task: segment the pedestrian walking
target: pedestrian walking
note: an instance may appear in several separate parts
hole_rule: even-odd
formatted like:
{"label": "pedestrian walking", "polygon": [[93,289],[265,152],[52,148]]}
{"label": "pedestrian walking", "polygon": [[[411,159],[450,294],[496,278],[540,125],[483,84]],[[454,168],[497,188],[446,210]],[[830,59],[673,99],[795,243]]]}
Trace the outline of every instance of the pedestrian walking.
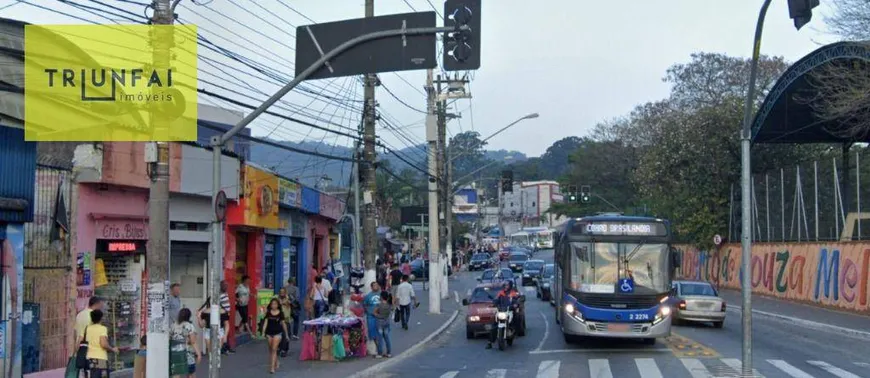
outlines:
{"label": "pedestrian walking", "polygon": [[287,334],[287,329],[285,320],[285,316],[282,310],[280,302],[277,298],[273,298],[268,304],[263,327],[262,336],[267,339],[270,362],[270,374],[274,374],[279,367],[278,356],[278,348],[283,336]]}
{"label": "pedestrian walking", "polygon": [[236,308],[240,316],[240,325],[238,328],[239,333],[252,333],[250,324],[249,313],[250,290],[249,286],[250,282],[250,276],[244,275],[241,282],[237,287],[235,292],[237,301]]}
{"label": "pedestrian walking", "polygon": [[377,320],[375,316],[375,310],[380,303],[381,289],[380,285],[376,282],[372,282],[370,286],[371,290],[363,299],[363,303],[366,319],[367,339],[372,341],[377,342]]}
{"label": "pedestrian walking", "polygon": [[390,300],[390,296],[388,292],[381,292],[379,305],[375,308],[375,317],[377,321],[377,354],[374,358],[391,357],[391,346],[390,323],[393,307]]}
{"label": "pedestrian walking", "polygon": [[410,317],[410,313],[412,302],[415,308],[420,305],[416,297],[414,289],[412,285],[409,281],[409,276],[403,274],[402,278],[402,282],[398,287],[396,291],[396,301],[400,314],[401,323],[404,330],[407,330]]}
{"label": "pedestrian walking", "polygon": [[195,378],[196,374],[196,366],[201,360],[201,354],[198,347],[196,330],[191,321],[192,315],[191,310],[184,308],[179,311],[177,318],[170,331],[170,375],[176,378]]}
{"label": "pedestrian walking", "polygon": [[85,327],[83,334],[83,340],[88,346],[86,357],[88,362],[87,378],[108,378],[110,373],[108,356],[108,352],[119,353],[119,348],[109,345],[108,336],[108,330],[101,322],[103,318],[103,314],[102,310],[97,309],[90,312],[91,324]]}
{"label": "pedestrian walking", "polygon": [[[205,332],[203,334],[206,347],[206,350],[211,350],[211,334],[210,330],[211,326],[210,322],[211,306],[211,299],[210,296],[200,308],[199,307],[197,318],[200,323],[200,328]],[[219,338],[216,342],[220,342],[223,348],[222,353],[234,353],[234,351],[228,350],[226,347],[226,332],[229,328],[229,312],[221,305],[218,309],[219,313],[219,323],[218,334]]]}
{"label": "pedestrian walking", "polygon": [[170,318],[174,320],[178,318],[179,312],[183,306],[180,297],[180,293],[181,291],[179,283],[173,283],[170,287],[170,296],[168,302],[168,307],[167,314]]}
{"label": "pedestrian walking", "polygon": [[291,334],[291,338],[295,339],[299,339],[299,327],[301,306],[300,303],[299,289],[296,285],[296,278],[289,278],[285,287],[286,290],[291,302],[291,306],[292,310],[291,314],[292,320],[292,327],[290,328]]}
{"label": "pedestrian walking", "polygon": [[95,310],[104,310],[105,301],[101,297],[94,296],[89,299],[88,306],[77,314],[75,320],[75,339],[80,340],[86,327],[92,324],[91,312]]}
{"label": "pedestrian walking", "polygon": [[[221,338],[222,344],[222,353],[227,354],[234,354],[235,350],[231,348],[227,339],[226,334],[229,330],[229,315],[232,310],[229,296],[227,292],[228,286],[226,281],[220,281],[220,295],[219,302],[221,313],[221,324],[224,328],[224,334]],[[227,318],[226,326],[224,326],[224,314],[226,314],[226,320]]]}
{"label": "pedestrian walking", "polygon": [[395,296],[396,290],[401,283],[401,278],[403,274],[399,268],[399,264],[392,264],[392,269],[389,274],[390,286],[390,291],[393,296]]}
{"label": "pedestrian walking", "polygon": [[273,299],[277,299],[280,305],[284,317],[282,320],[285,324],[288,331],[284,336],[285,337],[279,345],[279,350],[278,352],[281,357],[286,357],[289,347],[289,343],[283,341],[285,340],[289,341],[290,336],[289,336],[292,323],[292,303],[285,288],[281,288],[278,295]]}
{"label": "pedestrian walking", "polygon": [[328,298],[328,293],[323,283],[323,278],[319,276],[315,278],[315,283],[308,295],[309,300],[311,300],[313,304],[313,312],[314,318],[319,318],[327,312],[328,308],[327,300]]}

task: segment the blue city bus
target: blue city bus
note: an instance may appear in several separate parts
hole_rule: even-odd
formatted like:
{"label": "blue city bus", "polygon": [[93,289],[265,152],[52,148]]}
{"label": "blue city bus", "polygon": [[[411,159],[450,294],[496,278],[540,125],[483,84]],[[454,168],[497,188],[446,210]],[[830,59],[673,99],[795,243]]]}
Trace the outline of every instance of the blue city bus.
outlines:
{"label": "blue city bus", "polygon": [[654,344],[656,339],[670,336],[671,310],[667,305],[673,274],[680,263],[672,246],[669,222],[657,218],[626,216],[615,214],[603,214],[594,216],[570,219],[558,227],[555,233],[555,270],[553,294],[557,300],[556,319],[568,344],[587,337],[638,338],[649,344]]}

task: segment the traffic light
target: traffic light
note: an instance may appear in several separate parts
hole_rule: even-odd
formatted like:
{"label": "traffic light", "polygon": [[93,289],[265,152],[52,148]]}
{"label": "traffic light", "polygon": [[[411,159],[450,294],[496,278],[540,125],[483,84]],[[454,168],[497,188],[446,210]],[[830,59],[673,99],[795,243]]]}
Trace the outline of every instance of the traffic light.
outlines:
{"label": "traffic light", "polygon": [[513,172],[510,170],[506,170],[502,172],[501,186],[502,184],[502,192],[505,193],[509,192],[513,192]]}
{"label": "traffic light", "polygon": [[581,203],[589,203],[591,200],[591,191],[590,186],[586,185],[582,186],[581,185],[580,195],[580,199]]}
{"label": "traffic light", "polygon": [[788,5],[790,18],[793,19],[795,27],[799,30],[812,19],[812,9],[820,5],[819,0],[788,0]]}
{"label": "traffic light", "polygon": [[[443,40],[443,60],[442,69],[446,71],[455,71],[474,70],[480,68],[480,45],[481,39],[480,35],[481,19],[480,13],[481,7],[481,0],[447,0],[444,5],[444,27],[454,26],[454,31],[445,33]],[[459,30],[461,26],[468,26],[469,30]]]}
{"label": "traffic light", "polygon": [[568,189],[568,194],[569,202],[577,202],[578,200],[577,190],[576,186],[569,186]]}

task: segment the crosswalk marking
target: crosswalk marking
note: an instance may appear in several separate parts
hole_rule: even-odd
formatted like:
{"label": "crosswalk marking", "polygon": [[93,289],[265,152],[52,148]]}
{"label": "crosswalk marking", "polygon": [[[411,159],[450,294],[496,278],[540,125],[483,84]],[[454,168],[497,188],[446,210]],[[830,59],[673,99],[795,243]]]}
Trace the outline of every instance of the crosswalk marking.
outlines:
{"label": "crosswalk marking", "polygon": [[805,372],[782,360],[767,360],[767,362],[794,378],[812,378],[814,377]]}
{"label": "crosswalk marking", "polygon": [[713,378],[709,371],[700,360],[692,358],[681,358],[680,361],[686,368],[690,373],[693,378]]}
{"label": "crosswalk marking", "polygon": [[458,374],[460,372],[456,371],[450,371],[440,376],[440,378],[455,378]]}
{"label": "crosswalk marking", "polygon": [[506,369],[492,369],[487,372],[485,378],[505,378],[507,371]]}
{"label": "crosswalk marking", "polygon": [[536,378],[559,378],[560,361],[556,360],[548,360],[540,363],[538,369],[537,373]]}
{"label": "crosswalk marking", "polygon": [[[721,361],[737,373],[742,373],[742,362],[740,359],[732,358],[722,358]],[[756,369],[753,369],[753,377],[763,378]]]}
{"label": "crosswalk marking", "polygon": [[860,378],[859,376],[852,373],[829,364],[823,361],[807,361],[808,363],[825,370],[834,375],[841,378]]}
{"label": "crosswalk marking", "polygon": [[613,378],[608,359],[589,359],[589,364],[590,378]]}
{"label": "crosswalk marking", "polygon": [[661,372],[658,368],[654,359],[650,358],[635,358],[635,363],[642,378],[663,378]]}

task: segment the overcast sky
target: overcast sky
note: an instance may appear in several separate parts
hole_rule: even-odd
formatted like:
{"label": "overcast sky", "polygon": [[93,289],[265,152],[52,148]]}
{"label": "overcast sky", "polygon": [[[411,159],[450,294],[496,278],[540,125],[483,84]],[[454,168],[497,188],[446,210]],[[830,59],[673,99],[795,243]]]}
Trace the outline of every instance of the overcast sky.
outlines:
{"label": "overcast sky", "polygon": [[[555,140],[568,136],[585,136],[596,123],[627,113],[637,104],[666,97],[669,88],[661,79],[669,65],[687,61],[693,52],[706,51],[745,57],[749,54],[760,0],[661,0],[657,1],[623,0],[599,1],[575,0],[484,0],[482,34],[482,67],[474,74],[470,88],[474,99],[458,101],[451,110],[462,113],[462,119],[449,122],[450,134],[473,129],[486,136],[524,115],[537,111],[542,117],[522,122],[491,140],[489,148],[518,150],[532,156],[541,155]],[[184,0],[177,12],[183,23],[198,25],[200,35],[229,50],[259,62],[289,78],[293,73],[295,26],[316,23],[364,16],[363,0],[212,0],[203,6]],[[330,100],[297,93],[288,94],[282,112],[339,130],[355,130],[359,123],[362,88],[358,78],[341,78],[309,82],[308,90],[346,99],[341,106]],[[761,53],[782,56],[792,62],[833,39],[825,31],[822,15],[828,10],[823,4],[813,21],[801,31],[795,31],[784,0],[775,0],[768,14]],[[260,100],[278,89],[278,83],[251,69],[200,47],[200,87],[252,103],[256,100],[224,91],[217,84]],[[381,87],[376,94],[384,118],[391,126],[379,125],[379,135],[388,145],[398,148],[425,141],[423,114],[396,101]],[[71,16],[102,22],[112,22],[88,11],[51,0],[0,0],[0,16],[36,23],[85,23]],[[348,138],[268,116],[254,123],[254,135],[291,140],[311,139],[348,146],[352,143]],[[380,74],[386,87],[410,106],[425,110],[424,71]],[[442,0],[375,0],[376,15],[433,10],[433,4],[442,12]],[[110,9],[88,0],[76,0],[81,4],[135,18],[145,10],[134,1],[102,0],[131,13]],[[237,109],[221,101],[201,96],[200,102]],[[105,12],[102,14],[118,21],[129,22]],[[215,62],[236,70],[219,69]],[[46,11],[28,3],[52,9]]]}

